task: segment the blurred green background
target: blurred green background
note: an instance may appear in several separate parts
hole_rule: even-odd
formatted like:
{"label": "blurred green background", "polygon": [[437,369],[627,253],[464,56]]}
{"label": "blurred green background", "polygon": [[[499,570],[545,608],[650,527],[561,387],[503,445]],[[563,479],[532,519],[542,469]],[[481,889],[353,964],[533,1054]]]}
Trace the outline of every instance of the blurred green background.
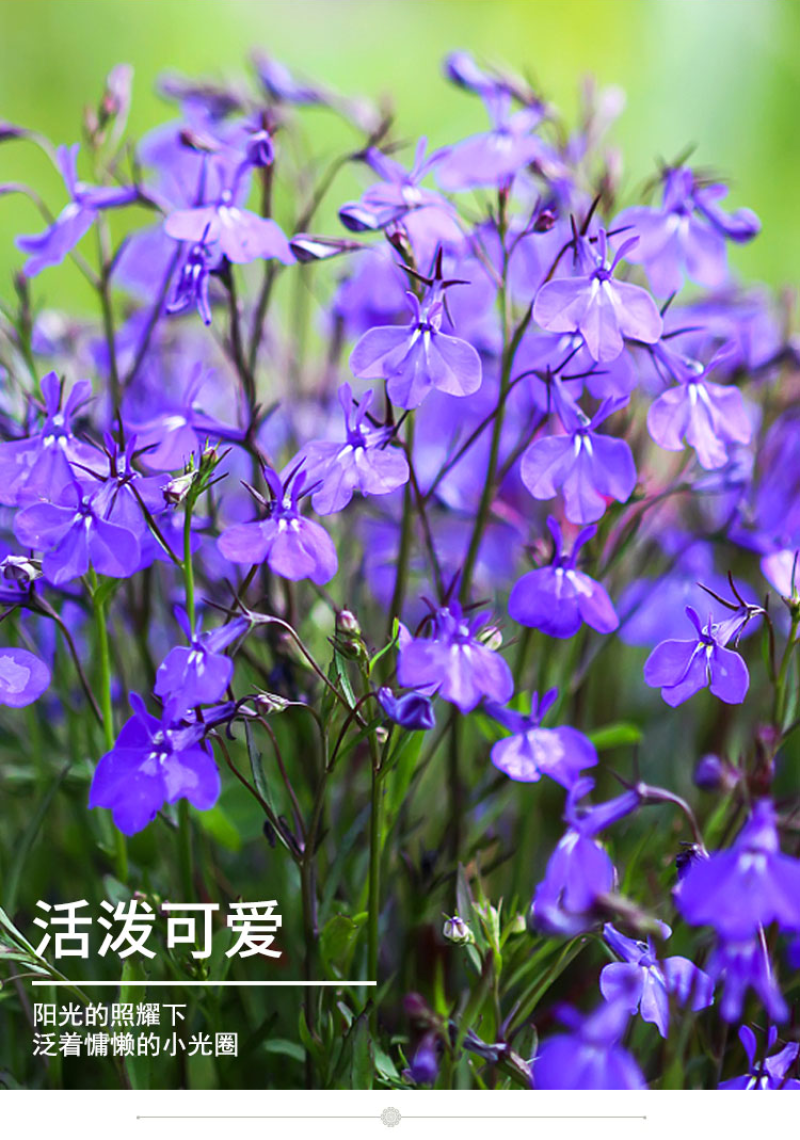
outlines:
{"label": "blurred green background", "polygon": [[[157,74],[168,68],[194,75],[236,75],[253,48],[260,47],[306,73],[350,92],[374,95],[392,91],[397,101],[399,131],[409,137],[426,132],[437,146],[480,127],[484,120],[478,100],[460,93],[440,79],[440,61],[447,50],[464,46],[486,59],[507,62],[531,76],[543,95],[574,114],[580,80],[588,74],[626,89],[629,105],[614,135],[625,151],[625,184],[629,191],[649,176],[655,157],[675,158],[688,144],[696,144],[695,161],[730,178],[733,204],[753,207],[765,225],[755,246],[733,252],[743,276],[776,284],[793,281],[800,250],[796,187],[800,184],[800,151],[796,138],[796,112],[800,102],[800,7],[796,0],[5,0],[0,0],[0,118],[38,128],[58,143],[78,140],[82,107],[97,100],[105,73],[117,62],[130,61],[136,72],[132,130],[138,134],[171,113],[152,91]],[[45,192],[52,207],[64,204],[58,181],[33,149],[18,143],[3,146],[0,181],[27,177]],[[0,292],[7,293],[8,270],[22,262],[12,245],[13,234],[41,228],[31,205],[16,197],[0,200]],[[48,284],[49,299],[65,300],[60,276]]]}

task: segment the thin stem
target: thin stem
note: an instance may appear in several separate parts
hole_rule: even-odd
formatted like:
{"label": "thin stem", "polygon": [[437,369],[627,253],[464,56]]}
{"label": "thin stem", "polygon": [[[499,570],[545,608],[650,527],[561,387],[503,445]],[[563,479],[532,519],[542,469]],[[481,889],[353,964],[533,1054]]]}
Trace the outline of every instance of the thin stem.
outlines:
{"label": "thin stem", "polygon": [[[186,899],[192,899],[194,878],[192,830],[188,799],[182,798],[178,805],[178,856],[182,888]],[[189,494],[186,499],[183,534],[183,565],[186,608],[191,639],[195,637],[196,612],[193,561],[191,548],[193,496]]]}
{"label": "thin stem", "polygon": [[[100,682],[100,705],[102,716],[105,749],[107,753],[113,749],[115,738],[111,689],[111,664],[105,603],[99,595],[97,575],[91,567],[90,578],[98,647]],[[128,882],[128,864],[125,836],[115,826],[117,878],[123,883]]]}
{"label": "thin stem", "polygon": [[[412,484],[410,479],[404,489],[402,520],[394,589],[388,617],[388,625],[387,638],[391,636],[395,616],[400,617],[406,590],[413,537],[413,523],[414,505]],[[413,454],[414,436],[414,417],[413,412],[407,416],[405,439],[405,448],[410,461]]]}

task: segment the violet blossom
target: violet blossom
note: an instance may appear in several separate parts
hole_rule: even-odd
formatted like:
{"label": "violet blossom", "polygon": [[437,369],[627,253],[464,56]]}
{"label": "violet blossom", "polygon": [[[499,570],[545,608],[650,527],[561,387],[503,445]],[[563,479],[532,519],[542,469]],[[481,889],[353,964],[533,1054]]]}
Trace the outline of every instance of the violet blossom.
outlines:
{"label": "violet blossom", "polygon": [[550,636],[558,638],[571,638],[584,622],[601,633],[610,633],[618,627],[619,620],[609,597],[603,586],[575,566],[579,551],[596,533],[596,526],[581,529],[568,554],[563,553],[561,527],[552,515],[546,520],[555,546],[553,563],[527,573],[514,584],[509,597],[509,615],[522,625],[538,629]]}

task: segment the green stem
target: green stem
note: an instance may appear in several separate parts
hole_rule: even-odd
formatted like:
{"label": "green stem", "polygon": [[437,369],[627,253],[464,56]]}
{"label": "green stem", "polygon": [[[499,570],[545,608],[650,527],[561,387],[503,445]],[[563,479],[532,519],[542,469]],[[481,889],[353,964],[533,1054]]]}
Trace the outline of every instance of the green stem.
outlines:
{"label": "green stem", "polygon": [[[180,799],[178,806],[178,857],[182,888],[186,900],[192,900],[194,886],[192,832],[188,800]],[[196,612],[193,563],[191,549],[193,498],[191,494],[186,498],[183,537],[183,563],[186,609],[192,640],[195,633]]]}
{"label": "green stem", "polygon": [[797,642],[798,629],[800,625],[800,613],[793,612],[788,640],[782,658],[776,682],[773,709],[773,721],[778,729],[783,729],[786,712],[788,670],[790,665],[793,651]]}
{"label": "green stem", "polygon": [[[382,777],[380,749],[375,733],[371,732],[368,738],[371,766],[371,799],[368,890],[368,980],[378,981],[379,953],[379,928],[381,893],[381,862],[384,838],[383,834],[384,822]],[[373,1035],[377,1032],[378,1007],[373,1003],[370,1014],[370,1028]],[[369,691],[369,677],[365,671],[363,679],[365,691]]]}
{"label": "green stem", "polygon": [[192,507],[191,496],[186,501],[183,536],[183,567],[185,587],[186,607],[189,624],[193,637],[195,626],[196,617],[195,600],[194,575],[191,548],[192,526]]}
{"label": "green stem", "polygon": [[[395,615],[400,619],[407,584],[413,536],[414,499],[411,480],[405,486],[400,541],[397,559],[397,566],[394,589],[389,613],[387,639],[391,637]],[[410,464],[412,460],[414,440],[414,416],[412,411],[406,422],[405,447]]]}
{"label": "green stem", "polygon": [[[110,752],[113,748],[115,738],[111,689],[111,681],[112,677],[105,602],[99,597],[97,575],[92,567],[90,574],[98,647],[100,679],[100,706],[102,715],[105,751]],[[128,864],[125,836],[115,827],[117,877],[123,884],[128,882]]]}
{"label": "green stem", "polygon": [[[530,313],[522,320],[512,339],[510,331],[511,320],[510,311],[510,300],[507,289],[507,267],[508,257],[504,247],[502,280],[497,293],[503,332],[502,362],[497,410],[494,418],[486,476],[471,538],[462,573],[460,599],[463,604],[469,601],[472,575],[489,518],[491,505],[495,494],[500,450],[506,403],[511,386],[511,372],[517,347],[530,318]],[[501,226],[501,240],[505,248],[504,232]]]}

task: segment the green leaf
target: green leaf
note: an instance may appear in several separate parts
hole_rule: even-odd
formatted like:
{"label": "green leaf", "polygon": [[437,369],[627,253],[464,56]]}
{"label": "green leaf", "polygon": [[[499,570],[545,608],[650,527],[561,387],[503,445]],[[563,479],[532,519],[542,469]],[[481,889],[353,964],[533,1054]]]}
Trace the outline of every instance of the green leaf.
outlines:
{"label": "green leaf", "polygon": [[[128,958],[124,963],[121,982],[120,995],[120,1002],[133,1004],[138,1006],[144,1003],[146,991],[146,987],[126,985],[130,981],[145,981],[144,969],[141,962]],[[151,1058],[146,1055],[132,1055],[124,1057],[124,1065],[133,1090],[150,1089],[150,1068]]]}
{"label": "green leaf", "polygon": [[203,829],[217,842],[223,847],[232,852],[239,852],[242,845],[240,833],[227,814],[218,803],[211,809],[197,813],[195,818]]}
{"label": "green leaf", "polygon": [[16,908],[17,893],[25,862],[35,841],[48,810],[69,769],[65,767],[41,799],[20,839],[17,843],[15,853],[7,874],[3,894],[3,903],[12,915]]}
{"label": "green leaf", "polygon": [[288,1057],[301,1063],[305,1061],[306,1052],[302,1045],[297,1042],[281,1038],[273,1038],[266,1040],[263,1044],[263,1048],[265,1052]]}
{"label": "green leaf", "polygon": [[603,751],[622,746],[638,744],[642,739],[643,734],[640,728],[631,722],[615,722],[587,734],[590,740],[598,751]]}
{"label": "green leaf", "polygon": [[367,1019],[363,1014],[356,1021],[350,1032],[352,1040],[351,1085],[352,1089],[371,1089],[373,1084],[373,1065],[371,1051],[371,1043]]}
{"label": "green leaf", "polygon": [[268,783],[264,775],[262,764],[262,755],[256,748],[253,738],[252,727],[246,719],[244,725],[248,756],[255,786],[257,790],[269,807],[273,808],[272,800]]}
{"label": "green leaf", "polygon": [[320,937],[320,948],[323,961],[327,966],[344,967],[351,955],[360,929],[366,921],[368,915],[364,912],[351,917],[347,915],[341,914],[334,915],[324,926]]}

